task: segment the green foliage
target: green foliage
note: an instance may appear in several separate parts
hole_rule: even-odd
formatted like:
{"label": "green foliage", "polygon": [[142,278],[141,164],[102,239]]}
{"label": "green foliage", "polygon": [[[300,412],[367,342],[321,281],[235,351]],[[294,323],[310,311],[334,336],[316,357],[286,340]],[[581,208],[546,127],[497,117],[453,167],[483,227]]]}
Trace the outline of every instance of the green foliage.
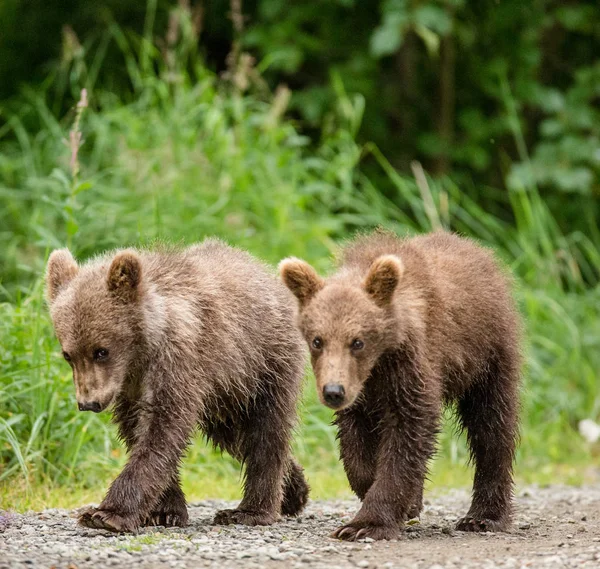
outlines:
{"label": "green foliage", "polygon": [[[366,113],[358,140],[375,142],[397,167],[408,173],[410,160],[419,159],[434,175],[451,174],[456,182],[475,185],[478,201],[490,209],[484,186],[515,188],[535,184],[543,193],[559,226],[588,230],[570,201],[574,192],[589,209],[598,193],[598,52],[600,48],[600,5],[590,0],[579,0],[565,4],[551,0],[486,2],[458,0],[343,0],[315,1],[252,0],[243,3],[245,27],[237,39],[257,60],[257,69],[272,88],[284,82],[293,89],[290,109],[303,120],[303,131],[316,137],[334,109],[338,93],[332,74],[341,79],[348,93],[359,93],[366,99]],[[0,22],[5,33],[0,36],[0,76],[11,79],[0,84],[0,99],[18,91],[24,81],[44,80],[55,87],[49,106],[55,115],[76,100],[79,88],[108,89],[127,101],[140,89],[137,62],[147,67],[150,53],[168,52],[173,26],[173,14],[191,14],[179,31],[187,34],[188,56],[201,52],[210,69],[223,71],[235,37],[228,15],[231,9],[229,0],[217,0],[207,3],[168,0],[87,2],[70,0],[55,6],[36,0],[29,3],[7,0],[0,5]],[[528,159],[515,142],[505,97],[508,84],[530,154]],[[388,191],[385,178],[378,179],[380,189]],[[511,209],[505,207],[501,214],[510,217]],[[84,56],[93,49],[94,58]]]}
{"label": "green foliage", "polygon": [[597,196],[600,192],[600,111],[597,103],[600,96],[600,63],[580,68],[575,75],[573,85],[564,93],[554,89],[548,89],[539,100],[539,105],[545,115],[539,126],[540,141],[535,148],[530,161],[514,164],[508,182],[511,187],[536,185],[557,191]]}
{"label": "green foliage", "polygon": [[370,46],[372,55],[377,58],[395,54],[401,48],[407,34],[413,32],[418,35],[431,55],[437,56],[439,52],[440,38],[451,33],[453,26],[452,16],[448,8],[455,8],[465,3],[461,1],[457,2],[435,1],[424,3],[412,3],[405,0],[385,0],[381,6],[382,21],[372,34],[370,40]]}
{"label": "green foliage", "polygon": [[[260,54],[259,66],[273,82],[286,81],[295,87],[293,107],[315,127],[325,119],[335,101],[335,87],[330,80],[332,68],[342,78],[348,91],[365,95],[367,112],[361,131],[362,138],[375,142],[394,163],[407,171],[409,162],[417,158],[436,174],[447,174],[464,184],[522,187],[538,184],[559,224],[588,229],[570,203],[573,192],[586,196],[585,207],[596,207],[591,198],[598,194],[598,78],[597,55],[600,44],[600,4],[580,1],[565,5],[547,0],[523,3],[519,0],[496,2],[466,2],[462,0],[383,0],[366,3],[352,1],[317,3],[302,0],[290,6],[278,0],[261,0],[244,40],[248,49]],[[508,84],[530,154],[528,159],[515,143],[511,114],[506,102]],[[478,189],[477,200],[490,209],[487,192]],[[503,208],[502,213],[509,217],[511,208]]]}

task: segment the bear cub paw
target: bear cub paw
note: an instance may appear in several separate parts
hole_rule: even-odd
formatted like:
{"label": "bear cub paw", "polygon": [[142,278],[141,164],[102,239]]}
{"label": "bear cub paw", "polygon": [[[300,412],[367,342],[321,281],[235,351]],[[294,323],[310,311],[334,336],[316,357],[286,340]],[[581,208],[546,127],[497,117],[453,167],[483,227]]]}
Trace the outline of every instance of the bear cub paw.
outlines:
{"label": "bear cub paw", "polygon": [[183,494],[179,491],[162,498],[145,520],[142,525],[147,526],[182,527],[188,526],[189,517],[186,502]]}
{"label": "bear cub paw", "polygon": [[456,526],[456,530],[467,532],[495,532],[506,531],[508,523],[500,520],[493,520],[469,516],[466,516],[459,520]]}
{"label": "bear cub paw", "polygon": [[79,515],[79,524],[86,527],[97,529],[102,529],[117,532],[133,532],[140,526],[137,517],[133,516],[121,515],[115,512],[106,510],[102,510],[95,508],[90,508]]}
{"label": "bear cub paw", "polygon": [[214,520],[214,525],[222,525],[237,524],[253,526],[258,525],[272,525],[276,520],[276,516],[270,512],[248,511],[236,509],[226,509],[216,513]]}
{"label": "bear cub paw", "polygon": [[347,541],[356,541],[367,538],[375,540],[390,540],[397,539],[399,534],[399,528],[394,526],[379,525],[360,522],[352,522],[337,529],[330,535],[330,537]]}

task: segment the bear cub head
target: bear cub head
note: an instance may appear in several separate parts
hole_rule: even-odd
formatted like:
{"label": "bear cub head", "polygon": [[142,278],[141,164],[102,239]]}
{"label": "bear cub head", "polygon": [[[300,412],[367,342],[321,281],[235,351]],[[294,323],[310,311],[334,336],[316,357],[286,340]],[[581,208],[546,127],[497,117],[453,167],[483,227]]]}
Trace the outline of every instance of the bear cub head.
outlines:
{"label": "bear cub head", "polygon": [[374,260],[364,278],[360,280],[342,271],[330,279],[322,279],[311,266],[302,260],[291,258],[283,260],[279,266],[282,280],[299,301],[299,326],[309,346],[319,397],[324,404],[333,409],[340,410],[351,406],[357,399],[374,366],[383,353],[395,346],[402,331],[401,322],[395,317],[394,294],[403,276],[404,266],[401,259],[394,255],[383,255]]}
{"label": "bear cub head", "polygon": [[80,267],[67,249],[53,251],[49,258],[46,276],[46,294],[55,331],[62,348],[64,358],[72,368],[78,406],[81,411],[99,412],[109,407],[126,388],[132,388],[127,382],[128,377],[143,355],[145,340],[142,330],[142,309],[137,308],[143,299],[144,291],[141,260],[136,252],[125,250],[117,253],[112,260],[99,260]]}

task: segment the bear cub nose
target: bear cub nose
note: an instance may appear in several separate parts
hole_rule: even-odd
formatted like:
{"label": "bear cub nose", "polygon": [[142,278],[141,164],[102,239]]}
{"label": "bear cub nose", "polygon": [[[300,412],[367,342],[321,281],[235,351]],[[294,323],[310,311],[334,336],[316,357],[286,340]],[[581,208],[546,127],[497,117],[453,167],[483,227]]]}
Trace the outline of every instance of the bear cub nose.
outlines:
{"label": "bear cub nose", "polygon": [[344,401],[345,397],[345,390],[342,384],[329,383],[324,386],[323,391],[323,397],[326,403],[333,408],[341,406]]}
{"label": "bear cub nose", "polygon": [[78,403],[79,412],[80,411],[91,411],[95,413],[99,413],[101,410],[101,406],[99,402],[95,402],[82,403]]}

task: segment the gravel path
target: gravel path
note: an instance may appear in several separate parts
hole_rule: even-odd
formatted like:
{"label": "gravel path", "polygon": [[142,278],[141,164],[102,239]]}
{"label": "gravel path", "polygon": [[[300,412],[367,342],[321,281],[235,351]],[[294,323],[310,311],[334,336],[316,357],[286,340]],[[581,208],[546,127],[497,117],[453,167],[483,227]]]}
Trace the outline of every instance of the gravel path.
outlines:
{"label": "gravel path", "polygon": [[466,534],[453,531],[454,522],[468,507],[469,497],[466,491],[457,491],[427,500],[420,524],[413,524],[396,542],[348,543],[327,538],[330,532],[353,514],[359,503],[355,501],[312,502],[305,513],[298,519],[286,519],[270,527],[211,526],[215,510],[232,505],[221,501],[210,501],[194,504],[190,509],[191,525],[184,529],[149,528],[136,535],[119,535],[78,527],[72,513],[65,510],[49,510],[39,513],[0,515],[0,569],[38,568],[77,569],[106,567],[133,568],[258,568],[378,568],[453,569],[478,567],[489,568],[600,568],[600,487],[574,488],[556,486],[544,489],[528,488],[518,493],[515,525],[510,533],[486,534]]}

